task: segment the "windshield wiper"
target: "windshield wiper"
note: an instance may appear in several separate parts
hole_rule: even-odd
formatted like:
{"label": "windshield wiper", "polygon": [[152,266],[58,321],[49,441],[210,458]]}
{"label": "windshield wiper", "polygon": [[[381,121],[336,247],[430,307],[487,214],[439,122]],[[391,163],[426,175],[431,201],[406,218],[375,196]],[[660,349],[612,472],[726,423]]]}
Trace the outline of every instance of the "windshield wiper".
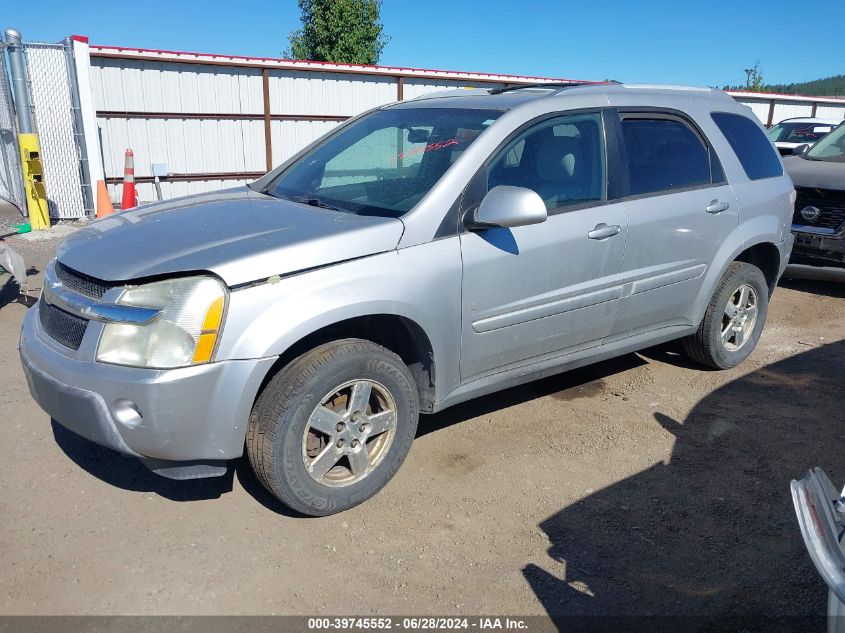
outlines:
{"label": "windshield wiper", "polygon": [[329,204],[317,198],[309,197],[305,197],[291,196],[290,199],[295,202],[311,206],[330,210],[343,212],[344,210]]}

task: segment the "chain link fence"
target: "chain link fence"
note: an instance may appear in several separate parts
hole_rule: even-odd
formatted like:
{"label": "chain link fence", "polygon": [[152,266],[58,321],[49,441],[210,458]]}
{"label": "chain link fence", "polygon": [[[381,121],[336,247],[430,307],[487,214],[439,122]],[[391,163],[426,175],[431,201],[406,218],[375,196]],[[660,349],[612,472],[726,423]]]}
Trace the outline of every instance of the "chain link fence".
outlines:
{"label": "chain link fence", "polygon": [[45,185],[51,217],[62,219],[78,218],[86,216],[80,165],[80,154],[76,139],[67,56],[63,45],[26,42],[25,46],[36,127],[40,141]]}
{"label": "chain link fence", "polygon": [[25,211],[24,195],[18,141],[18,134],[15,116],[15,112],[6,64],[6,57],[4,47],[0,41],[0,198],[15,205],[20,209]]}

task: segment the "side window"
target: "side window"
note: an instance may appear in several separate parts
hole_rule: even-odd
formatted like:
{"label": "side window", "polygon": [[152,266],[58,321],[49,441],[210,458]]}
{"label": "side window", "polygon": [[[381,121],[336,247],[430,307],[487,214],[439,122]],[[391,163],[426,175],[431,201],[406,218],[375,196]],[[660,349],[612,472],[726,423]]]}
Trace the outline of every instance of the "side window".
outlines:
{"label": "side window", "polygon": [[550,210],[585,201],[602,200],[606,199],[606,163],[602,117],[598,112],[557,117],[537,124],[514,138],[492,161],[487,172],[487,190],[502,185],[525,187],[538,193]]}
{"label": "side window", "polygon": [[781,176],[783,172],[782,166],[777,154],[769,140],[756,123],[743,115],[721,112],[713,112],[711,117],[724,135],[740,162],[748,178],[752,180]]}
{"label": "side window", "polygon": [[680,120],[669,118],[645,118],[639,116],[622,118],[621,125],[629,172],[630,196],[686,188],[711,183],[711,159],[709,149],[696,132]]}

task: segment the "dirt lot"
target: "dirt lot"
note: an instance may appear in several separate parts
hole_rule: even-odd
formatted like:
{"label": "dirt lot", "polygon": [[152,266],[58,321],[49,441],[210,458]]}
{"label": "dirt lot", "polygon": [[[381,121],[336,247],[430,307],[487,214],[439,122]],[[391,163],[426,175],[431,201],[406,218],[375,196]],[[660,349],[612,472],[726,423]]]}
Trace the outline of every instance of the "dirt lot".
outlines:
{"label": "dirt lot", "polygon": [[[419,436],[397,478],[376,499],[340,515],[323,519],[294,518],[262,491],[242,461],[223,479],[179,483],[157,478],[136,462],[82,440],[53,423],[30,398],[18,360],[17,337],[25,311],[8,276],[0,276],[0,469],[0,614],[696,614],[761,613],[791,615],[824,613],[826,592],[805,554],[791,506],[789,480],[818,464],[838,482],[845,481],[845,465],[837,448],[845,437],[841,403],[845,387],[845,273],[791,268],[772,302],[768,324],[757,351],[740,369],[711,373],[690,365],[671,344],[521,387],[422,419]],[[33,268],[32,287],[40,288],[40,272],[56,243],[13,240]]]}

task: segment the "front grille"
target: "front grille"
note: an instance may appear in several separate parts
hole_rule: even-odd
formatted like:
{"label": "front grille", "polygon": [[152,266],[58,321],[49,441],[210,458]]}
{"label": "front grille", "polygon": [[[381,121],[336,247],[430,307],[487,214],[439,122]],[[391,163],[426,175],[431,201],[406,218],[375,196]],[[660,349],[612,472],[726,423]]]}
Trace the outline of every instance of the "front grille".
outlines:
{"label": "front grille", "polygon": [[[830,229],[836,232],[845,222],[845,191],[841,191],[796,187],[797,196],[793,220],[793,224],[812,227]],[[817,219],[809,221],[801,215],[801,210],[808,206],[812,206],[820,209],[820,214]]]}
{"label": "front grille", "polygon": [[48,335],[61,344],[73,350],[78,350],[80,346],[87,327],[88,321],[47,303],[42,298],[39,302],[39,316],[42,328]]}
{"label": "front grille", "polygon": [[66,288],[72,291],[87,297],[98,300],[113,286],[109,284],[87,276],[77,272],[56,261],[55,268],[56,274],[59,279]]}

